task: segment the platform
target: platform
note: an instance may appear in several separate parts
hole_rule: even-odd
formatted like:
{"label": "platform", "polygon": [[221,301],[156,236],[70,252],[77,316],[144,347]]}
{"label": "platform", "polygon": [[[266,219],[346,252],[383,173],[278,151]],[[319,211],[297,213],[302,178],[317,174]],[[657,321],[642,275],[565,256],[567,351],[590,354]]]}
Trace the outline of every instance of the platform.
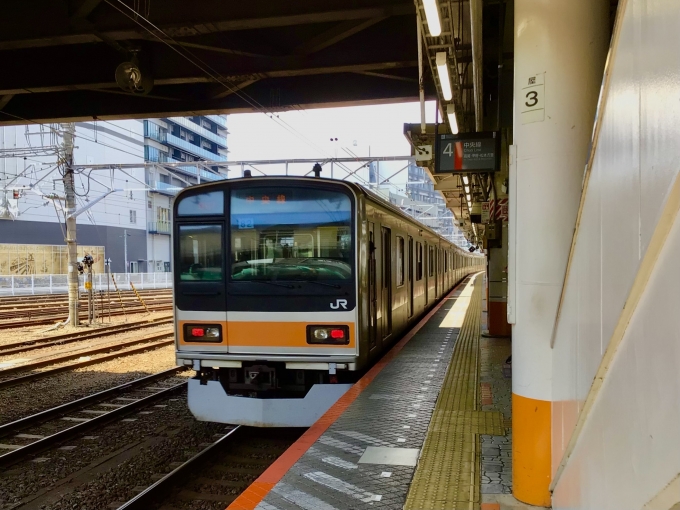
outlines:
{"label": "platform", "polygon": [[[509,339],[482,339],[484,277],[478,274],[463,281],[402,339],[344,396],[230,506],[229,510],[282,510],[297,509],[320,510],[374,508],[413,509],[467,509],[498,510],[502,501],[510,499],[510,379],[503,375],[502,366],[509,353]],[[494,402],[494,392],[501,398]]]}

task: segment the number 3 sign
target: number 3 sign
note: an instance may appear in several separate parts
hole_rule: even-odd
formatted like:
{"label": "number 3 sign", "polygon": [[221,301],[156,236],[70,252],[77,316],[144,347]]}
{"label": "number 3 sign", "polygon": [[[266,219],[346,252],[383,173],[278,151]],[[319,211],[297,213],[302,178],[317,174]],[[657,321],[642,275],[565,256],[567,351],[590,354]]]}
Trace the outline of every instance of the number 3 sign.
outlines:
{"label": "number 3 sign", "polygon": [[544,74],[541,73],[530,77],[524,81],[523,86],[519,92],[518,101],[520,105],[520,109],[522,124],[537,122],[542,122],[545,117],[544,84]]}

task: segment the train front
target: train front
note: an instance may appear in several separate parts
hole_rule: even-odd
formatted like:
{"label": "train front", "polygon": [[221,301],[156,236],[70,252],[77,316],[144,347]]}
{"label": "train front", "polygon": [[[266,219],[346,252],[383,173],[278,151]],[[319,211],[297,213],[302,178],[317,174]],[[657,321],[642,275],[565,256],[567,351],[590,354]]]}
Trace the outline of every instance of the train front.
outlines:
{"label": "train front", "polygon": [[312,179],[250,178],[201,186],[183,191],[175,201],[174,234],[175,307],[177,363],[197,370],[197,376],[189,381],[188,398],[190,410],[199,420],[267,427],[311,426],[350,387],[358,359],[356,223],[356,199],[349,186]]}

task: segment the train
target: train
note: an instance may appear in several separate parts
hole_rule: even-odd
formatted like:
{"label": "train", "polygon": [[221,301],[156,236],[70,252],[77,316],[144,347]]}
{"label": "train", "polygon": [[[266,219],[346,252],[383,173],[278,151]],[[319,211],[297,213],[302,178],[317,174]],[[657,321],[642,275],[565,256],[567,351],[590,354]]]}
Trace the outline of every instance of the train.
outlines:
{"label": "train", "polygon": [[460,248],[369,190],[355,183],[316,177],[271,177],[242,177],[194,186],[178,192],[173,208],[174,309],[177,365],[193,368],[197,374],[188,381],[188,407],[198,420],[262,427],[308,427],[326,412],[386,350],[459,282],[469,274],[485,270],[486,256]]}

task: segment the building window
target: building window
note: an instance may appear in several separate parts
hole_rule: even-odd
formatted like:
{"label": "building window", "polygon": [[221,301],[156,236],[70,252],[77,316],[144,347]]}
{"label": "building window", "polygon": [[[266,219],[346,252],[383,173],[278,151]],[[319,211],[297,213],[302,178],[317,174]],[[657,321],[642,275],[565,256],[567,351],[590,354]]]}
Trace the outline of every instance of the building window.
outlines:
{"label": "building window", "polygon": [[137,221],[136,210],[130,210],[130,223],[132,224],[136,224]]}
{"label": "building window", "polygon": [[148,200],[148,208],[151,209],[153,208],[152,201],[150,200]]}
{"label": "building window", "polygon": [[397,235],[396,240],[397,247],[396,254],[396,265],[397,269],[396,282],[397,287],[404,285],[405,273],[404,238]]}

